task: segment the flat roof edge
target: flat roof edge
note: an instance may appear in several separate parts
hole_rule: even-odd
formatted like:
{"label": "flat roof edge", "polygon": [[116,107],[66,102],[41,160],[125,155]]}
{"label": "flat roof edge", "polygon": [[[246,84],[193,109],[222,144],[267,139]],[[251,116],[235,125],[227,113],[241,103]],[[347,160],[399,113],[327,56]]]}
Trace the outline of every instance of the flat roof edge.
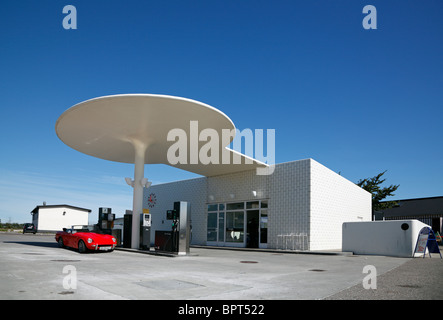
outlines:
{"label": "flat roof edge", "polygon": [[90,209],[78,207],[70,205],[63,204],[61,205],[39,205],[34,208],[31,212],[32,213],[33,213],[41,208],[59,208],[63,207],[76,209],[89,212],[92,212],[92,210]]}

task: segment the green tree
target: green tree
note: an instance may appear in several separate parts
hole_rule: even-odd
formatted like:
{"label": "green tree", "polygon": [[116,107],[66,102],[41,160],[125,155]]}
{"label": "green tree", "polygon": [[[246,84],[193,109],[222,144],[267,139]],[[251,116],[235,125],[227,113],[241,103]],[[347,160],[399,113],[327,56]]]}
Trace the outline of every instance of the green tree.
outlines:
{"label": "green tree", "polygon": [[388,201],[380,202],[384,199],[389,196],[394,196],[394,192],[398,189],[399,185],[391,185],[388,187],[380,187],[385,181],[387,179],[382,179],[382,176],[387,172],[385,171],[371,178],[362,179],[357,182],[357,185],[364,189],[372,194],[372,212],[379,211],[385,209],[394,207],[398,203],[395,201]]}

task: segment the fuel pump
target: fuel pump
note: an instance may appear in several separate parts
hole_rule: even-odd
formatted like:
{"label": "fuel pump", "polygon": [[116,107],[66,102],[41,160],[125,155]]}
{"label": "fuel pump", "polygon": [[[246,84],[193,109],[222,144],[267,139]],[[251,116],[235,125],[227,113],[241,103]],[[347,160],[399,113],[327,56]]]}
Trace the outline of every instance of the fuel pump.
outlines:
{"label": "fuel pump", "polygon": [[146,250],[150,251],[150,240],[151,220],[151,214],[147,213],[142,213],[144,214],[140,214],[140,249]]}
{"label": "fuel pump", "polygon": [[191,203],[183,201],[174,202],[174,210],[178,212],[177,217],[178,222],[177,226],[178,232],[175,234],[178,235],[177,248],[176,252],[180,255],[185,255],[190,253],[190,233],[191,211]]}
{"label": "fuel pump", "polygon": [[174,252],[178,252],[178,241],[179,237],[178,236],[179,228],[179,224],[180,208],[176,208],[175,203],[174,204],[174,209],[172,210],[167,210],[167,218],[168,220],[172,220],[171,229],[171,240],[170,238],[171,244],[171,251]]}
{"label": "fuel pump", "polygon": [[191,210],[190,203],[182,201],[174,202],[174,209],[165,211],[167,220],[172,220],[171,229],[163,231],[159,230],[156,230],[155,235],[155,246],[156,250],[177,253],[175,254],[182,255],[189,254],[190,234],[190,218]]}
{"label": "fuel pump", "polygon": [[114,226],[115,214],[111,213],[112,209],[110,208],[105,208],[101,207],[99,208],[98,227],[101,233],[108,234],[112,234],[112,230]]}

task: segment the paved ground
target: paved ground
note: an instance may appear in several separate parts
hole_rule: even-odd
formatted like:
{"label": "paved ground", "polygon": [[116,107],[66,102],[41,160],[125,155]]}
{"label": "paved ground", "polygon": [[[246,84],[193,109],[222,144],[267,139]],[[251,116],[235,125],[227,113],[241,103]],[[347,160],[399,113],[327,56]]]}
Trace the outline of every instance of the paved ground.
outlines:
{"label": "paved ground", "polygon": [[388,272],[377,277],[376,284],[376,290],[365,290],[362,285],[357,285],[325,298],[331,300],[425,300],[443,300],[443,261],[438,254],[433,254],[431,259],[428,255],[425,259],[419,258],[411,259],[398,267]]}
{"label": "paved ground", "polygon": [[[0,233],[0,299],[188,299],[224,299],[228,300],[249,299],[394,299],[443,299],[443,261],[439,258],[414,259],[374,256],[287,254],[279,252],[251,252],[196,248],[191,248],[191,255],[174,258],[141,254],[117,250],[111,253],[96,253],[80,254],[73,250],[58,248],[53,236],[41,235]],[[375,266],[377,274],[377,289],[363,289],[363,280],[368,274],[362,272],[366,265]]]}

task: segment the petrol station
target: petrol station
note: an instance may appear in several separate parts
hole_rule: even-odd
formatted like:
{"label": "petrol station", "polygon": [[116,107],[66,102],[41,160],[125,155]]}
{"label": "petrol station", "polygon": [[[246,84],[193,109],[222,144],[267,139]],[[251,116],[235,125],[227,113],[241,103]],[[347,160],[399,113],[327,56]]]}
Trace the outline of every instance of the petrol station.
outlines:
{"label": "petrol station", "polygon": [[[202,102],[180,97],[149,94],[124,94],[96,98],[82,102],[66,110],[58,119],[55,128],[58,136],[65,144],[78,151],[105,160],[134,164],[134,178],[126,178],[126,183],[133,188],[132,210],[128,210],[124,216],[123,247],[148,250],[152,247],[184,255],[189,253],[189,245],[285,249],[290,250],[320,250],[341,249],[342,239],[341,229],[344,222],[371,221],[371,194],[311,158],[276,164],[268,164],[228,148],[236,134],[226,136],[226,132],[235,132],[235,126],[231,119],[221,111]],[[145,164],[164,164],[201,175],[203,177],[169,183],[153,185],[144,176]],[[213,162],[194,161],[208,141],[204,139],[191,140],[196,135],[194,123],[198,124],[199,133],[223,138],[212,146],[211,154]],[[179,134],[189,138],[189,151],[185,156],[185,161],[171,161],[171,146],[178,143]],[[113,219],[112,213],[98,223]],[[177,132],[176,137],[171,139],[170,132]]]}

